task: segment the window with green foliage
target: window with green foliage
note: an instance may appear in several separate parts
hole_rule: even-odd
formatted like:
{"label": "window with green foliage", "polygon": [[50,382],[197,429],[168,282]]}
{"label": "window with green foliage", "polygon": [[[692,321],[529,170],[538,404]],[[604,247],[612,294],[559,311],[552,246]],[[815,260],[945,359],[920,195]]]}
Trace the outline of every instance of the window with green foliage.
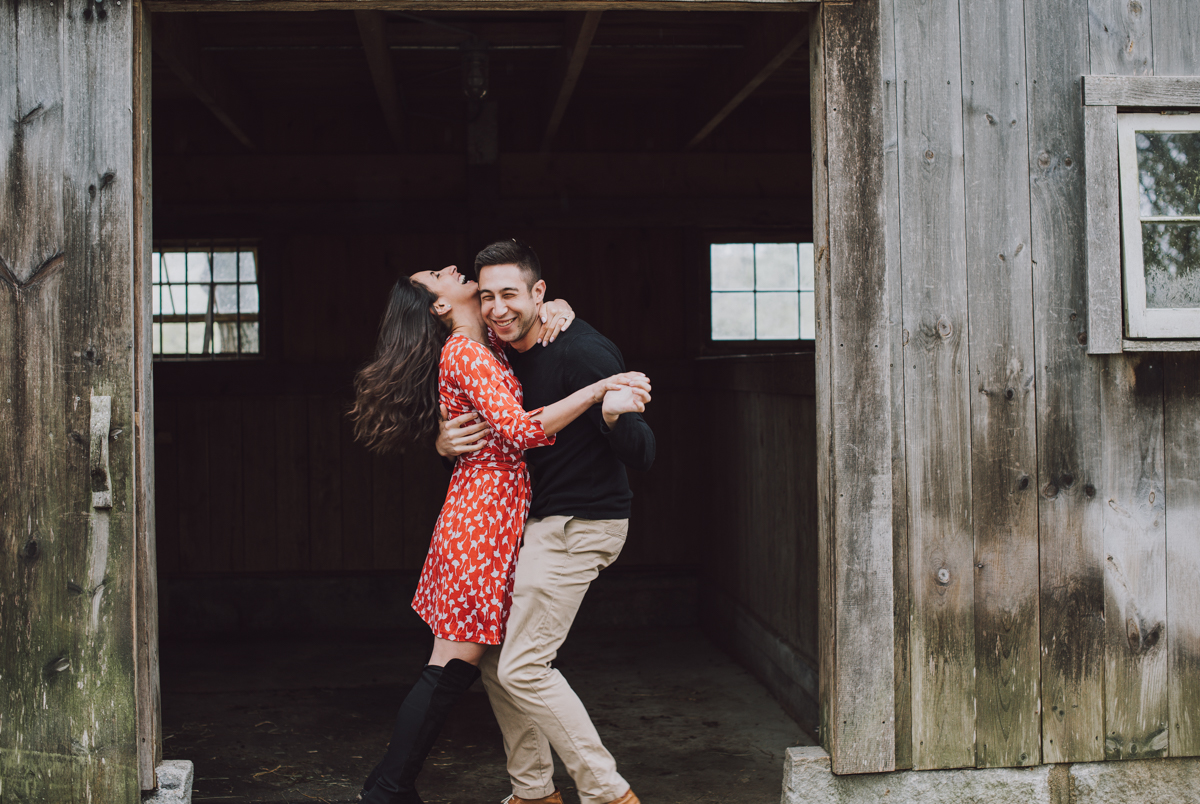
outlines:
{"label": "window with green foliage", "polygon": [[1200,338],[1200,114],[1139,114],[1118,115],[1118,140],[1124,267],[1126,331],[1129,338]]}
{"label": "window with green foliage", "polygon": [[260,310],[257,251],[252,247],[211,247],[206,249],[182,247],[155,250],[152,255],[152,333],[154,354],[163,358],[204,359],[255,356],[260,352]]}
{"label": "window with green foliage", "polygon": [[710,245],[710,293],[711,309],[710,336],[712,341],[789,341],[815,339],[814,277],[813,248],[812,243],[788,243],[714,243]]}

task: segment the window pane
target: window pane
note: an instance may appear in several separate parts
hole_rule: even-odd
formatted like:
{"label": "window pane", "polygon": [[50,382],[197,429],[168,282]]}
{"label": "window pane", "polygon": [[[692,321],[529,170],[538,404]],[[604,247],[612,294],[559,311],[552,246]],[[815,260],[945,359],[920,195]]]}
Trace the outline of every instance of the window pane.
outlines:
{"label": "window pane", "polygon": [[800,339],[811,340],[815,339],[815,294],[812,292],[802,292],[800,295]]}
{"label": "window pane", "polygon": [[756,282],[756,290],[798,290],[797,244],[793,243],[783,243],[781,244],[759,244],[755,246]]}
{"label": "window pane", "polygon": [[187,351],[191,354],[203,354],[205,327],[205,321],[200,321],[190,322],[186,325],[187,329]]}
{"label": "window pane", "polygon": [[163,254],[163,261],[165,268],[165,275],[164,280],[173,283],[182,283],[186,281],[186,263],[187,255],[182,252],[167,252]]}
{"label": "window pane", "polygon": [[814,258],[814,251],[813,244],[809,243],[801,243],[799,246],[799,290],[814,290],[814,275],[815,271]]}
{"label": "window pane", "polygon": [[164,314],[182,314],[186,312],[186,285],[181,284],[179,285],[172,285],[167,288],[168,293],[165,295],[164,302],[165,307]]}
{"label": "window pane", "polygon": [[209,258],[208,252],[188,252],[186,257],[187,261],[187,280],[190,282],[207,282],[211,281]]}
{"label": "window pane", "polygon": [[1200,308],[1200,223],[1175,223],[1143,223],[1142,227],[1146,288],[1146,303],[1148,308]]}
{"label": "window pane", "polygon": [[754,290],[754,245],[744,244],[712,244],[710,248],[711,282],[711,290]]}
{"label": "window pane", "polygon": [[1200,215],[1200,132],[1171,133],[1157,132],[1137,132],[1136,136],[1142,216]]}
{"label": "window pane", "polygon": [[797,339],[799,335],[799,305],[798,294],[794,292],[761,292],[756,294],[757,320],[757,336],[759,340]]}
{"label": "window pane", "polygon": [[241,305],[240,310],[242,314],[251,313],[257,313],[259,310],[259,295],[257,285],[241,285],[240,292]]}
{"label": "window pane", "polygon": [[259,335],[259,322],[242,322],[241,327],[242,336],[241,343],[241,350],[243,354],[256,354],[260,352]]}
{"label": "window pane", "polygon": [[237,252],[216,252],[212,255],[213,265],[213,275],[214,281],[221,282],[233,282],[237,281],[238,266],[237,265]]}
{"label": "window pane", "polygon": [[[186,313],[193,314],[206,315],[208,309],[210,284],[189,284],[184,287],[186,287]],[[184,311],[181,305],[180,311]]]}
{"label": "window pane", "polygon": [[157,252],[152,252],[151,259],[151,279],[152,283],[157,284],[163,282],[163,276],[161,254]]}
{"label": "window pane", "polygon": [[755,335],[754,322],[754,295],[751,291],[739,293],[712,293],[712,340],[753,340]]}
{"label": "window pane", "polygon": [[186,350],[185,342],[186,334],[186,325],[182,323],[165,323],[161,325],[162,331],[162,354],[184,354]]}
{"label": "window pane", "polygon": [[236,314],[238,311],[237,305],[238,293],[238,285],[229,284],[227,285],[215,285],[216,294],[215,299],[216,304],[215,313],[223,313]]}
{"label": "window pane", "polygon": [[250,251],[243,251],[239,253],[239,263],[240,281],[245,282],[253,282],[257,281],[255,258],[254,252]]}

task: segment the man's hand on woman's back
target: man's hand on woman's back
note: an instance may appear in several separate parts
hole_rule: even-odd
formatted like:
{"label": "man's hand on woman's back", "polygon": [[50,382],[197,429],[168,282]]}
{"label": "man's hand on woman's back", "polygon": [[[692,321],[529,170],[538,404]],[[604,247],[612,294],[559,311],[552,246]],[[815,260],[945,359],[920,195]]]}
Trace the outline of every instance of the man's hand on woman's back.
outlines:
{"label": "man's hand on woman's back", "polygon": [[439,433],[435,444],[438,454],[445,458],[454,459],[461,455],[479,451],[486,445],[492,430],[487,422],[475,411],[471,411],[449,420],[447,408],[441,404],[439,419]]}

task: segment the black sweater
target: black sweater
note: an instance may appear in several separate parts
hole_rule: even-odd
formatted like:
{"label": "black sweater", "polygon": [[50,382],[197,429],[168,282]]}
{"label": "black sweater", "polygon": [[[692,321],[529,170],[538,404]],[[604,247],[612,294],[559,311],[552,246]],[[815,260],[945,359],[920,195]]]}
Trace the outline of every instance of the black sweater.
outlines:
{"label": "black sweater", "polygon": [[[639,413],[622,414],[611,431],[605,424],[599,403],[558,433],[554,445],[527,450],[525,457],[533,478],[533,497],[529,517],[564,515],[588,519],[628,519],[632,497],[624,466],[647,471],[655,456],[655,437]],[[508,351],[512,366],[523,387],[525,408],[532,409],[547,406],[598,380],[625,370],[622,357],[615,344],[578,318],[554,342],[544,347],[536,345],[523,353]]]}

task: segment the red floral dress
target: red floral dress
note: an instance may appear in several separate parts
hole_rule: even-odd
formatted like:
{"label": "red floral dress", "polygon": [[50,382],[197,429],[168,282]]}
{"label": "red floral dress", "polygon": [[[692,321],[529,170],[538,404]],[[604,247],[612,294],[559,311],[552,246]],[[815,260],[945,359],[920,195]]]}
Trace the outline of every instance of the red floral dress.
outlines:
{"label": "red floral dress", "polygon": [[516,560],[531,497],[530,478],[523,459],[523,450],[553,443],[554,437],[545,435],[541,423],[530,418],[540,410],[527,412],[522,408],[523,392],[498,341],[494,351],[462,335],[452,335],[441,350],[438,392],[451,418],[475,409],[490,423],[493,433],[484,449],[459,457],[434,531],[412,606],[437,636],[448,640],[494,645],[503,643],[511,601]]}

